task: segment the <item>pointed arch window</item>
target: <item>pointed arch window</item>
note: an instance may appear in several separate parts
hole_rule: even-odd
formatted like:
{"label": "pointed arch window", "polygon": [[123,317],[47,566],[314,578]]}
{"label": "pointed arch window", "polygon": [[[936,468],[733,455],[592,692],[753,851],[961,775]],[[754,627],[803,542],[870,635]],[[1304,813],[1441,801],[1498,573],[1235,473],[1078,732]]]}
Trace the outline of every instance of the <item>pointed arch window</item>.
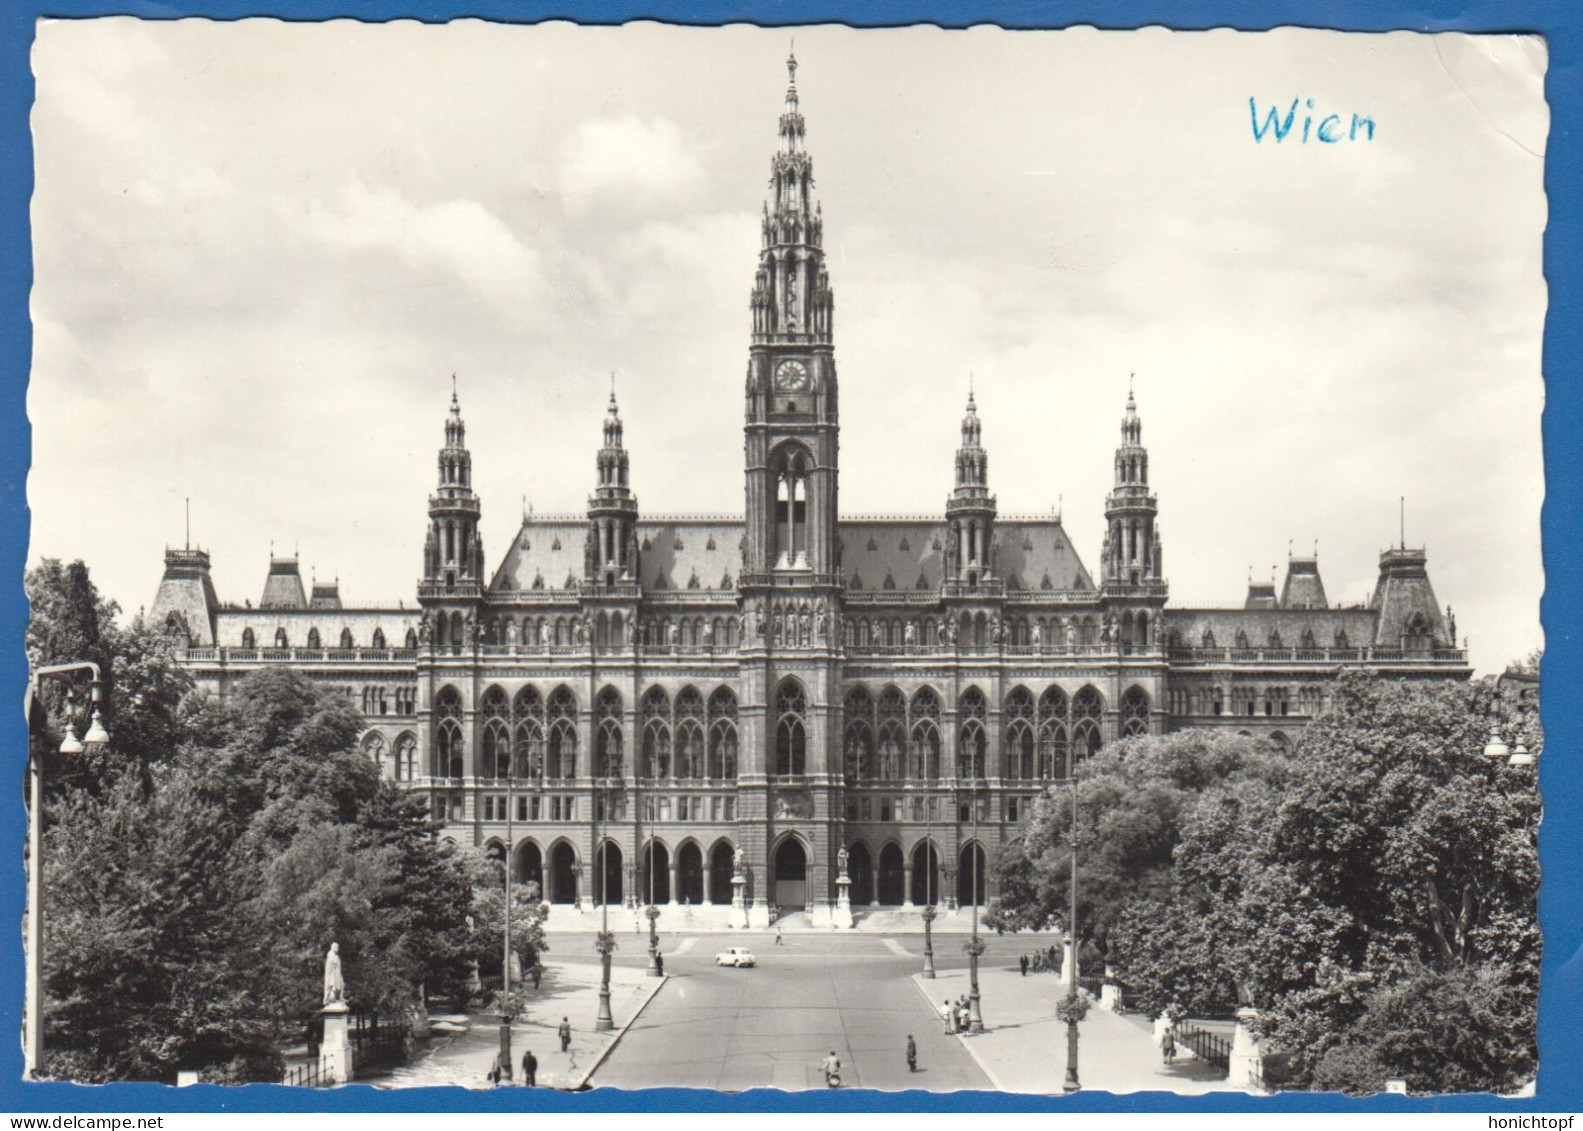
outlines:
{"label": "pointed arch window", "polygon": [[485,778],[502,779],[512,777],[511,721],[509,704],[504,691],[498,686],[491,686],[485,693],[479,711],[481,718],[479,776]]}
{"label": "pointed arch window", "polygon": [[643,775],[650,780],[662,780],[670,777],[671,759],[671,745],[670,706],[669,697],[662,687],[654,686],[646,693],[642,702],[643,728]]}
{"label": "pointed arch window", "polygon": [[1147,694],[1141,687],[1133,686],[1123,696],[1121,702],[1121,732],[1123,737],[1148,734],[1149,699]]}
{"label": "pointed arch window", "polygon": [[1070,776],[1069,753],[1069,703],[1066,695],[1059,687],[1051,686],[1041,695],[1038,706],[1039,736],[1038,756],[1040,780],[1065,779]]}
{"label": "pointed arch window", "polygon": [[394,749],[393,766],[393,776],[396,781],[410,781],[416,779],[417,739],[409,733],[405,733],[397,739]]}
{"label": "pointed arch window", "polygon": [[909,776],[914,780],[935,781],[940,779],[940,756],[942,743],[939,726],[940,712],[939,700],[931,688],[924,687],[915,693],[909,705],[909,718],[911,722],[909,733]]}
{"label": "pointed arch window", "polygon": [[256,639],[253,629],[249,627],[244,629],[241,638],[241,647],[248,649],[254,648]]}
{"label": "pointed arch window", "polygon": [[512,706],[513,730],[513,760],[518,776],[538,780],[542,778],[544,767],[544,709],[541,697],[536,688],[528,684],[515,694]]}
{"label": "pointed arch window", "polygon": [[970,688],[960,696],[958,707],[958,724],[957,777],[967,779],[980,779],[985,776],[987,739],[985,726],[986,710],[983,694],[975,688]]}
{"label": "pointed arch window", "polygon": [[844,702],[843,771],[844,780],[849,784],[870,779],[874,771],[873,700],[865,688],[858,686],[849,691]]}
{"label": "pointed arch window", "polygon": [[575,697],[569,688],[562,686],[555,689],[549,698],[546,712],[548,723],[546,758],[546,777],[551,780],[571,781],[577,777],[578,736],[576,728],[577,708]]}
{"label": "pointed arch window", "polygon": [[707,776],[712,781],[734,781],[737,777],[738,761],[737,698],[730,689],[722,686],[711,695],[708,703],[709,745]]}
{"label": "pointed arch window", "polygon": [[1036,777],[1034,717],[1035,706],[1031,693],[1024,688],[1017,687],[1008,695],[1005,707],[1005,735],[1003,756],[1005,777],[1012,780],[1032,780]]}
{"label": "pointed arch window", "polygon": [[387,647],[386,638],[381,628],[377,627],[372,634],[371,643],[371,647],[375,649],[383,649]]}
{"label": "pointed arch window", "polygon": [[274,647],[278,649],[284,649],[289,647],[289,640],[286,631],[283,627],[278,627],[275,633],[274,640]]}
{"label": "pointed arch window", "polygon": [[776,776],[800,776],[807,773],[806,758],[806,696],[801,684],[794,680],[785,680],[776,694]]}
{"label": "pointed arch window", "polygon": [[884,781],[898,781],[904,777],[904,763],[907,740],[907,708],[905,700],[898,688],[889,687],[882,692],[877,705],[877,777]]}
{"label": "pointed arch window", "polygon": [[674,763],[677,778],[681,780],[701,780],[705,775],[705,729],[706,713],[702,696],[695,688],[686,687],[678,695],[675,702]]}
{"label": "pointed arch window", "polygon": [[793,448],[779,454],[773,466],[776,487],[775,528],[776,568],[806,567],[807,563],[808,535],[808,476],[811,466],[806,454],[800,450]]}
{"label": "pointed arch window", "polygon": [[442,689],[435,699],[434,715],[437,720],[435,729],[433,775],[438,778],[462,779],[464,770],[463,736],[461,727],[462,705],[460,694],[455,688],[449,686]]}
{"label": "pointed arch window", "polygon": [[1072,726],[1072,762],[1090,757],[1098,751],[1102,743],[1101,723],[1104,711],[1103,699],[1095,688],[1087,685],[1073,697],[1071,708]]}
{"label": "pointed arch window", "polygon": [[407,650],[415,650],[418,646],[418,637],[415,629],[409,628],[406,632],[404,645]]}
{"label": "pointed arch window", "polygon": [[595,757],[595,774],[604,779],[620,778],[623,773],[624,760],[623,755],[624,740],[622,722],[622,701],[619,692],[614,687],[606,687],[599,695],[596,706]]}

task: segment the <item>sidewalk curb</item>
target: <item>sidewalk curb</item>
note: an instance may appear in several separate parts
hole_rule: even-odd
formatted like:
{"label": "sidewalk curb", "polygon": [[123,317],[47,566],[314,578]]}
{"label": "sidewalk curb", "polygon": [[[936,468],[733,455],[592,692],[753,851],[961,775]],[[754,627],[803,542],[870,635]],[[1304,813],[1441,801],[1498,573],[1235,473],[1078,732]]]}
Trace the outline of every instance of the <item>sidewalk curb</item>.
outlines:
{"label": "sidewalk curb", "polygon": [[577,1092],[587,1087],[589,1079],[617,1046],[628,1030],[642,1014],[652,999],[668,981],[671,976],[667,974],[650,980],[650,989],[625,1023],[617,1027],[614,1037],[598,1054],[574,1084],[561,1090]]}
{"label": "sidewalk curb", "polygon": [[[969,1035],[959,1033],[954,1035],[959,1043],[963,1046],[974,1063],[990,1082],[994,1091],[1007,1095],[1024,1094],[1015,1092],[1006,1087],[990,1067],[978,1053]],[[924,999],[926,1005],[934,1016],[937,1026],[941,1023],[938,1011],[923,983],[929,979],[924,979],[921,974],[912,974],[909,979]]]}

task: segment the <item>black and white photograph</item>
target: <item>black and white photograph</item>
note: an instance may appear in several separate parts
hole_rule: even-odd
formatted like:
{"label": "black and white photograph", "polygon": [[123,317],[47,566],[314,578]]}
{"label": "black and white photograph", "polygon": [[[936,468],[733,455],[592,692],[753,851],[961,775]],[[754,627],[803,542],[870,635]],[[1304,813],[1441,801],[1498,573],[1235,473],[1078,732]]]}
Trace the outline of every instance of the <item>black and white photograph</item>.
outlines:
{"label": "black and white photograph", "polygon": [[1547,44],[1538,35],[897,27],[115,19],[40,20],[34,43],[30,524],[25,1074],[31,1080],[411,1088],[715,1090],[1531,1096],[1539,1070],[1539,707]]}

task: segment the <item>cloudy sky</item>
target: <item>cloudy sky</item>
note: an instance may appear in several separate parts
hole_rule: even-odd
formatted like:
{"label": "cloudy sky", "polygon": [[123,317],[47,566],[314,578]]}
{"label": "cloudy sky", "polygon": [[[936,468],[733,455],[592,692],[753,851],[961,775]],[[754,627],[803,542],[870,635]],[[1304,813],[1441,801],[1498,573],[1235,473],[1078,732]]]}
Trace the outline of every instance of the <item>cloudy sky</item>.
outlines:
{"label": "cloudy sky", "polygon": [[[760,212],[785,84],[785,30],[312,23],[105,20],[41,23],[36,46],[31,556],[84,557],[105,592],[132,610],[153,600],[165,545],[182,542],[185,497],[223,600],[258,600],[271,543],[340,583],[348,602],[412,600],[451,374],[457,373],[491,560],[500,554],[529,496],[540,513],[584,510],[610,372],[616,373],[636,491],[646,513],[741,513],[741,399]],[[1001,513],[1044,513],[1059,503],[1085,562],[1095,567],[1128,373],[1135,371],[1175,603],[1241,603],[1250,564],[1260,576],[1316,543],[1332,601],[1364,601],[1407,496],[1406,540],[1428,546],[1432,579],[1486,671],[1539,645],[1542,404],[1544,48],[1510,37],[1378,35],[806,28],[796,31],[799,85],[825,216],[843,397],[842,508],[848,514],[941,512],[972,372]],[[1375,119],[1372,143],[1255,143],[1248,98]]]}

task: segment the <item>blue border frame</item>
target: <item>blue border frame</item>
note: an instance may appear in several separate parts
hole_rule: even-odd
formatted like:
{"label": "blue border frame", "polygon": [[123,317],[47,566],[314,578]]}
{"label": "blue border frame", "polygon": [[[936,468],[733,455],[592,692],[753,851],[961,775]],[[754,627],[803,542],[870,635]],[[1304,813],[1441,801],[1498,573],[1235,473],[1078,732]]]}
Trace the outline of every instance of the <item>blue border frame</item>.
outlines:
{"label": "blue border frame", "polygon": [[[148,18],[273,16],[301,20],[350,16],[369,20],[482,18],[514,23],[570,18],[594,24],[649,19],[696,25],[743,21],[777,26],[829,22],[878,27],[926,22],[954,28],[981,22],[1029,28],[1090,24],[1113,29],[1158,24],[1185,29],[1231,26],[1254,31],[1290,24],[1369,31],[1402,29],[1541,32],[1551,50],[1546,88],[1552,114],[1545,178],[1550,210],[1544,245],[1549,301],[1543,369],[1552,376],[1574,371],[1583,336],[1583,195],[1575,134],[1583,108],[1583,3],[1555,0],[1140,0],[1125,6],[1103,0],[1064,0],[1006,5],[960,0],[656,0],[641,8],[616,0],[356,0],[122,0],[0,0],[0,263],[0,573],[13,578],[0,605],[0,703],[23,701],[27,674],[22,644],[28,611],[21,587],[29,529],[25,487],[31,448],[25,405],[31,350],[31,108],[34,91],[30,60],[35,18],[130,15]],[[1582,717],[1579,649],[1566,628],[1583,615],[1583,572],[1566,568],[1583,531],[1578,489],[1583,448],[1573,440],[1583,422],[1583,399],[1570,380],[1549,380],[1543,426],[1547,489],[1542,521],[1547,586],[1541,611],[1548,630],[1541,713],[1550,741],[1541,779],[1547,814],[1540,835],[1544,878],[1539,911],[1545,938],[1540,1020],[1541,1071],[1534,1099],[1376,1097],[1365,1101],[1305,1093],[1272,1097],[1079,1094],[1069,1099],[978,1093],[748,1093],[736,1096],[678,1089],[571,1095],[546,1091],[470,1092],[453,1088],[383,1093],[361,1085],[326,1093],[267,1086],[230,1089],[129,1084],[98,1087],[23,1083],[20,1029],[24,962],[20,945],[0,944],[0,1109],[17,1112],[418,1111],[972,1111],[1329,1111],[1545,1112],[1583,1109],[1583,1039],[1583,875],[1567,866],[1583,859],[1583,767],[1567,747]],[[21,862],[24,848],[24,731],[13,715],[4,778],[15,791],[0,833],[0,860]],[[0,938],[18,939],[26,892],[21,868],[8,868],[0,884]]]}

